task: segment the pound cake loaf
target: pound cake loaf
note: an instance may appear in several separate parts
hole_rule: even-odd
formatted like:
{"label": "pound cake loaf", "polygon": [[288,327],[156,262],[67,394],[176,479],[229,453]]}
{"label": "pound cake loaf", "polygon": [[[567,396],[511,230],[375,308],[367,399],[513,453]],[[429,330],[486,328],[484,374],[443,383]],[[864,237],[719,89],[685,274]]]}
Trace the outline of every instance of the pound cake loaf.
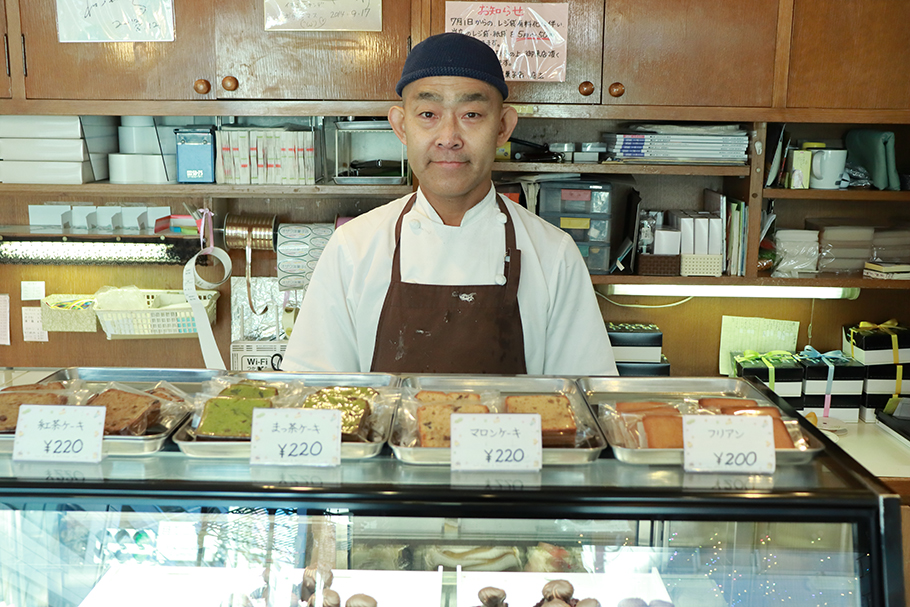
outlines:
{"label": "pound cake loaf", "polygon": [[538,395],[515,395],[506,397],[505,401],[506,413],[536,413],[541,415],[541,424],[542,444],[543,448],[555,448],[574,447],[577,428],[575,419],[569,399],[565,395],[559,394],[542,394]]}
{"label": "pound cake loaf", "polygon": [[765,415],[777,418],[781,418],[781,412],[777,407],[771,406],[751,406],[729,405],[727,406],[721,406],[719,413],[725,415]]}
{"label": "pound cake loaf", "polygon": [[441,403],[454,404],[468,402],[479,404],[481,400],[480,394],[467,392],[447,392],[439,391],[421,390],[415,394],[415,399],[423,403]]}
{"label": "pound cake loaf", "polygon": [[434,403],[422,405],[417,408],[418,437],[420,447],[438,447],[447,448],[451,446],[451,413],[482,414],[489,413],[489,409],[486,405],[470,402],[465,404]]}
{"label": "pound cake loaf", "polygon": [[278,389],[263,382],[251,380],[243,380],[223,389],[218,396],[234,396],[244,398],[270,398],[275,397],[278,393]]}
{"label": "pound cake loaf", "polygon": [[725,407],[731,407],[735,406],[746,407],[755,407],[759,404],[752,399],[725,397],[704,397],[699,399],[699,407],[704,409],[715,410],[719,410]]}
{"label": "pound cake loaf", "polygon": [[645,415],[642,420],[642,425],[646,437],[647,447],[653,449],[682,449],[684,445],[683,436],[682,417],[678,416]]}
{"label": "pound cake loaf", "polygon": [[271,408],[271,401],[267,399],[243,398],[221,396],[211,398],[205,402],[199,424],[195,431],[196,437],[212,439],[222,438],[235,439],[248,439],[251,435],[252,417],[254,408]]}
{"label": "pound cake loaf", "polygon": [[773,419],[773,432],[775,444],[775,449],[790,449],[795,448],[793,440],[782,419],[777,418]]}
{"label": "pound cake loaf", "polygon": [[53,381],[49,382],[43,382],[28,384],[24,384],[15,386],[11,386],[4,388],[0,391],[6,392],[19,391],[34,391],[57,390],[61,390],[65,389],[63,382],[57,381]]}
{"label": "pound cake loaf", "polygon": [[658,401],[625,401],[615,403],[615,411],[620,414],[633,413],[637,413],[646,411],[650,413],[655,410],[659,410],[670,409],[676,412],[676,414],[680,414],[678,409],[666,402]]}
{"label": "pound cake loaf", "polygon": [[331,387],[322,389],[307,397],[302,406],[306,408],[329,410],[337,410],[341,411],[342,440],[349,442],[357,441],[362,442],[368,441],[370,432],[369,420],[371,413],[371,402],[379,395],[374,389],[367,387]]}
{"label": "pound cake loaf", "polygon": [[53,392],[22,392],[0,393],[0,433],[10,433],[14,432],[17,424],[19,407],[23,404],[48,405],[67,405],[67,396]]}
{"label": "pound cake loaf", "polygon": [[86,405],[106,407],[104,433],[108,435],[132,435],[136,436],[144,434],[148,427],[157,423],[160,412],[160,403],[159,399],[151,395],[133,393],[117,389],[108,389],[90,398]]}

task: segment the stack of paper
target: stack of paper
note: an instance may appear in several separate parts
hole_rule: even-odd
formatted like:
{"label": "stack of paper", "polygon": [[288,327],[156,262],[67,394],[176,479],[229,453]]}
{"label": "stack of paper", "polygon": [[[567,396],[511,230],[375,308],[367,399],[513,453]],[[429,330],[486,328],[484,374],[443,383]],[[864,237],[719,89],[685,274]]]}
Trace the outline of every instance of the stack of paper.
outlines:
{"label": "stack of paper", "polygon": [[107,116],[65,116],[7,115],[0,117],[0,182],[15,183],[79,184],[108,178],[108,154],[118,151],[117,132],[118,118]]}
{"label": "stack of paper", "polygon": [[243,185],[269,184],[276,185],[314,185],[322,176],[321,166],[316,157],[316,132],[312,130],[291,130],[281,127],[274,128],[242,127],[223,127],[216,132],[216,183]]}
{"label": "stack of paper", "polygon": [[856,225],[856,221],[832,218],[807,218],[804,223],[808,229],[819,230],[819,254],[818,267],[819,271],[844,273],[859,272],[863,270],[865,262],[872,258],[873,246],[872,242],[875,230],[873,226]]}
{"label": "stack of paper", "polygon": [[747,133],[741,131],[734,134],[664,133],[642,133],[638,132],[620,133],[604,133],[603,138],[607,146],[607,155],[611,160],[674,163],[723,164],[743,164],[748,160],[747,152],[749,138]]}
{"label": "stack of paper", "polygon": [[864,264],[863,277],[868,278],[890,280],[910,280],[910,264],[904,263],[867,262]]}
{"label": "stack of paper", "polygon": [[872,241],[873,249],[873,259],[894,263],[910,263],[910,229],[884,229],[876,228]]}

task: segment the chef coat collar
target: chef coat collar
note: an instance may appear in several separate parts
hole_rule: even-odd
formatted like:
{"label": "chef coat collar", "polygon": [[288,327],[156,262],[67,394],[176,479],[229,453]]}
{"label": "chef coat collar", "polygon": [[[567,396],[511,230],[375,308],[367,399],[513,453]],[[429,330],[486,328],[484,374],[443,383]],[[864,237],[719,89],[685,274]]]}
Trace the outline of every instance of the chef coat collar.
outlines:
{"label": "chef coat collar", "polygon": [[[466,211],[461,223],[462,226],[477,220],[494,211],[498,211],[495,188],[491,182],[489,191],[481,201]],[[418,186],[417,197],[414,207],[411,212],[417,210],[431,220],[437,224],[444,225],[443,221],[436,211],[425,197],[421,189]],[[458,226],[447,226],[450,227],[460,227]]]}

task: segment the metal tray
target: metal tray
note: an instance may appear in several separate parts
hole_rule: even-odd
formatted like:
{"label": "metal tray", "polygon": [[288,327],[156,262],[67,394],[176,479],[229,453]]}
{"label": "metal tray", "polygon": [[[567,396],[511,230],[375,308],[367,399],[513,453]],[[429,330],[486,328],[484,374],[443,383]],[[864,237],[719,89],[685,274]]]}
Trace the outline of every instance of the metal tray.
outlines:
{"label": "metal tray", "polygon": [[[579,378],[577,383],[586,400],[593,410],[598,423],[606,436],[611,436],[602,405],[623,400],[664,398],[670,400],[694,399],[707,396],[718,396],[755,399],[761,405],[777,406],[761,390],[741,378],[711,377],[641,377],[635,378],[605,377],[601,378]],[[625,463],[663,465],[683,465],[683,449],[637,449],[611,444],[615,458]],[[791,434],[798,431],[807,441],[806,449],[776,449],[776,463],[783,465],[801,465],[809,462],[825,448],[815,437],[799,431],[798,421],[785,419],[784,422]]]}
{"label": "metal tray", "polygon": [[[148,390],[161,381],[166,381],[187,393],[193,393],[199,390],[202,383],[222,373],[216,370],[200,369],[102,368],[65,368],[57,371],[40,381],[43,382],[82,379],[90,389],[95,384],[105,384],[109,382],[117,382],[139,390]],[[129,456],[142,456],[156,453],[162,449],[166,441],[176,428],[189,418],[189,414],[165,418],[161,424],[166,428],[163,432],[138,436],[105,436],[102,441],[102,451],[104,455]],[[0,453],[11,453],[13,449],[14,434],[0,435]]]}
{"label": "metal tray", "polygon": [[337,176],[333,178],[337,185],[354,185],[361,184],[384,185],[404,185],[407,181],[407,176]]}
{"label": "metal tray", "polygon": [[[275,372],[232,372],[231,375],[255,380],[278,382],[302,381],[307,386],[319,387],[346,386],[350,387],[397,388],[401,379],[394,375],[377,373],[333,374]],[[250,459],[251,443],[245,440],[195,440],[190,432],[192,419],[188,419],[174,432],[173,441],[184,454],[191,457],[208,458]],[[367,459],[376,456],[387,441],[392,424],[392,419],[382,435],[376,440],[364,443],[354,442],[342,442],[341,447],[341,456],[343,460]]]}
{"label": "metal tray", "polygon": [[392,130],[388,120],[364,121],[339,121],[335,123],[336,129],[344,131],[381,131]]}
{"label": "metal tray", "polygon": [[[553,465],[574,465],[589,464],[595,461],[607,444],[600,428],[574,381],[566,378],[522,376],[517,377],[495,376],[484,376],[424,375],[404,377],[402,384],[402,389],[453,391],[498,391],[504,396],[515,394],[533,394],[560,393],[568,397],[578,425],[591,430],[591,437],[587,445],[574,448],[543,448],[542,464],[546,466]],[[401,404],[395,418],[389,444],[396,457],[403,462],[411,464],[436,465],[450,465],[450,448],[435,448],[413,447],[402,444],[401,409]]]}

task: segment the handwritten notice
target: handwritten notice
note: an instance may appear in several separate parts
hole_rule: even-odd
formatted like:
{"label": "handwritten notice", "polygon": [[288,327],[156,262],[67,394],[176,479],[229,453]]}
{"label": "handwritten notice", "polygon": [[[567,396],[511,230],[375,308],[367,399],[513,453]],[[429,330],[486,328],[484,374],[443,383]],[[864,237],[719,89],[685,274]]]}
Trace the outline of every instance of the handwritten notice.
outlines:
{"label": "handwritten notice", "polygon": [[776,467],[775,448],[771,416],[704,415],[683,415],[684,467],[685,472],[712,472],[730,474],[773,474]]}
{"label": "handwritten notice", "polygon": [[506,81],[564,82],[566,78],[568,3],[542,3],[526,4],[502,2],[483,3],[446,1],[445,25],[446,31],[461,33],[480,39],[496,51],[502,65]]}
{"label": "handwritten notice", "polygon": [[57,16],[58,40],[63,43],[74,42],[120,42],[173,41],[175,37],[173,0],[56,0]]}
{"label": "handwritten notice", "polygon": [[537,471],[541,468],[542,456],[541,419],[539,414],[466,414],[456,413],[451,415],[451,470],[456,471],[496,471],[500,472]]}
{"label": "handwritten notice", "polygon": [[301,466],[338,466],[341,461],[341,412],[337,410],[325,410],[285,408],[277,409],[255,409],[252,422],[250,464],[271,464]]}
{"label": "handwritten notice", "polygon": [[97,406],[43,405],[22,404],[19,409],[13,448],[13,461],[49,461],[74,463],[96,463],[102,460],[102,443],[106,408]]}
{"label": "handwritten notice", "polygon": [[382,7],[381,0],[264,0],[265,31],[382,31]]}

